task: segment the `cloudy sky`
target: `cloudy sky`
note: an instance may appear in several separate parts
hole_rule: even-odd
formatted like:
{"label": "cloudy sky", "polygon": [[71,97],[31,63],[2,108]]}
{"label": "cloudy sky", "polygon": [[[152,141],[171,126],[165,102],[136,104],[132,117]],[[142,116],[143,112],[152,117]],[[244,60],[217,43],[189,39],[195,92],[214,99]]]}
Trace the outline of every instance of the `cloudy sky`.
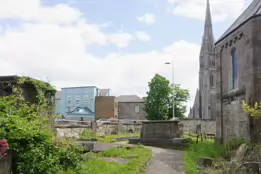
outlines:
{"label": "cloudy sky", "polygon": [[[190,90],[192,96],[187,105],[191,107],[198,84],[198,58],[203,30],[206,0],[0,0],[0,75],[8,75],[13,74],[30,76],[44,80],[48,80],[59,88],[68,86],[89,85],[95,85],[101,88],[111,88],[112,95],[129,94],[137,94],[143,97],[147,90],[147,84],[156,72],[171,79],[171,66],[165,65],[165,61],[173,61],[175,66],[175,82]],[[248,4],[252,0],[210,0],[215,38],[218,38]]]}

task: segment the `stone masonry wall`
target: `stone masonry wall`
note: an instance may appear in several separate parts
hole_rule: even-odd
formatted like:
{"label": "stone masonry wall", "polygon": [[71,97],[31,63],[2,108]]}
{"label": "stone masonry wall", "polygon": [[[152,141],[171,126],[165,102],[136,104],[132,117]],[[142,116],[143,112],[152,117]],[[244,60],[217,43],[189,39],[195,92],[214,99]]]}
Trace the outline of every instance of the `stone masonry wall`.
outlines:
{"label": "stone masonry wall", "polygon": [[[116,134],[118,130],[118,133],[128,133],[130,129],[131,130],[134,130],[134,133],[139,133],[141,130],[141,126],[143,125],[135,124],[119,124],[119,125],[116,123],[107,123],[98,127],[97,130],[96,134],[100,136]],[[66,127],[62,128],[61,127],[57,128],[56,129],[57,136],[61,137],[72,138],[78,139],[81,133],[86,129],[91,129],[90,127],[80,128],[76,126],[75,127],[71,127],[67,128]]]}
{"label": "stone masonry wall", "polygon": [[203,133],[205,132],[207,134],[216,134],[216,121],[214,120],[206,120],[196,119],[192,119],[188,118],[190,119],[180,119],[179,126],[182,127],[183,127],[183,134],[196,133],[196,129],[197,125],[201,125],[201,132]]}
{"label": "stone masonry wall", "polygon": [[[201,131],[202,133],[211,134],[216,134],[216,121],[214,120],[210,120],[190,119],[180,119],[179,123],[180,127],[184,127],[182,129],[183,134],[196,133],[196,129],[197,125],[201,124]],[[140,133],[142,126],[141,124],[123,124],[111,123],[107,123],[102,125],[97,128],[96,134],[100,136],[116,134],[119,133],[128,133],[130,129],[131,130],[134,130],[134,133]],[[80,128],[76,126],[75,127],[71,126],[66,128],[67,127],[62,127],[56,128],[57,136],[61,137],[74,138],[79,138],[79,135],[86,129],[92,129],[88,126],[84,127],[80,127]]]}
{"label": "stone masonry wall", "polygon": [[[253,65],[257,64],[257,62],[254,62],[254,47],[258,48],[253,41],[253,22],[250,20],[239,28],[231,33],[225,38],[221,41],[216,44],[216,75],[217,93],[216,110],[217,132],[216,140],[219,142],[227,142],[231,138],[239,137],[243,136],[249,139],[250,137],[250,124],[249,119],[247,115],[244,111],[242,107],[242,100],[244,100],[248,103],[252,97],[256,96],[254,92],[254,87],[258,82],[253,80],[255,69]],[[238,62],[238,79],[234,90],[232,84],[233,80],[232,71],[232,56],[233,50],[237,50],[236,51]],[[258,58],[260,57],[258,54]]]}

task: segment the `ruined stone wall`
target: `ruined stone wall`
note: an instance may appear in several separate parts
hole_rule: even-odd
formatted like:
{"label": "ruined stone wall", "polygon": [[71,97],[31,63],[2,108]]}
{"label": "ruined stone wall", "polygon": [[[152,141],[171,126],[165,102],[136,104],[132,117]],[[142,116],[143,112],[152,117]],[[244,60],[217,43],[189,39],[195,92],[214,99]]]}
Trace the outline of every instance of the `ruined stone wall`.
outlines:
{"label": "ruined stone wall", "polygon": [[184,133],[182,134],[196,133],[196,129],[197,125],[201,125],[201,132],[203,133],[205,132],[207,134],[216,134],[216,121],[214,120],[208,120],[196,119],[192,119],[188,118],[190,119],[180,119],[179,126],[184,128],[182,129],[184,130],[180,130]]}
{"label": "ruined stone wall", "polygon": [[[131,130],[134,130],[134,133],[140,133],[142,125],[136,124],[123,124],[111,123],[107,123],[98,127],[96,131],[96,134],[100,136],[109,135],[120,133],[128,133],[130,129]],[[86,129],[91,129],[91,127],[87,127],[89,126],[79,128],[79,126],[75,125],[75,127],[72,126],[68,127],[62,127],[56,128],[56,130],[57,136],[61,137],[72,138],[78,139],[81,133]]]}

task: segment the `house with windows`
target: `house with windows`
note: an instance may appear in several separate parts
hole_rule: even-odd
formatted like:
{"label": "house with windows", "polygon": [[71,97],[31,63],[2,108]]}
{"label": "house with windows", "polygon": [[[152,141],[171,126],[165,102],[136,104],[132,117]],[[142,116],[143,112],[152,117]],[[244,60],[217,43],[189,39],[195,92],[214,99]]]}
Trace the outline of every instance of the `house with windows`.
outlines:
{"label": "house with windows", "polygon": [[85,86],[81,87],[70,87],[62,88],[61,91],[58,91],[55,96],[56,114],[62,114],[66,119],[81,120],[81,119],[86,120],[97,118],[105,118],[117,116],[115,108],[115,97],[110,96],[110,89],[100,89],[94,86]]}
{"label": "house with windows", "polygon": [[118,103],[118,118],[120,119],[139,120],[146,120],[146,114],[144,110],[145,104],[145,100],[136,95],[121,95],[116,98],[116,99]]}
{"label": "house with windows", "polygon": [[82,119],[86,120],[95,118],[95,100],[97,95],[98,97],[99,93],[99,88],[98,88],[94,86],[84,86],[82,87],[70,87],[62,88],[61,91],[61,97],[60,101],[56,100],[57,102],[57,108],[60,107],[57,111],[59,114],[59,112],[67,119],[79,120]]}

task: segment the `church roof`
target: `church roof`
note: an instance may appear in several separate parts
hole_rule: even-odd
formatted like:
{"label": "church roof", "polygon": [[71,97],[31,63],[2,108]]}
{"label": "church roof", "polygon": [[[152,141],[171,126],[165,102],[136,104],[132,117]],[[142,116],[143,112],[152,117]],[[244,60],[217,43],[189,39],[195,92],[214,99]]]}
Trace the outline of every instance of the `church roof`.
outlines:
{"label": "church roof", "polygon": [[225,32],[218,40],[216,43],[216,44],[222,40],[226,37],[232,32],[238,28],[243,24],[253,17],[260,15],[261,15],[261,0],[253,0],[253,1],[246,9],[235,21]]}

